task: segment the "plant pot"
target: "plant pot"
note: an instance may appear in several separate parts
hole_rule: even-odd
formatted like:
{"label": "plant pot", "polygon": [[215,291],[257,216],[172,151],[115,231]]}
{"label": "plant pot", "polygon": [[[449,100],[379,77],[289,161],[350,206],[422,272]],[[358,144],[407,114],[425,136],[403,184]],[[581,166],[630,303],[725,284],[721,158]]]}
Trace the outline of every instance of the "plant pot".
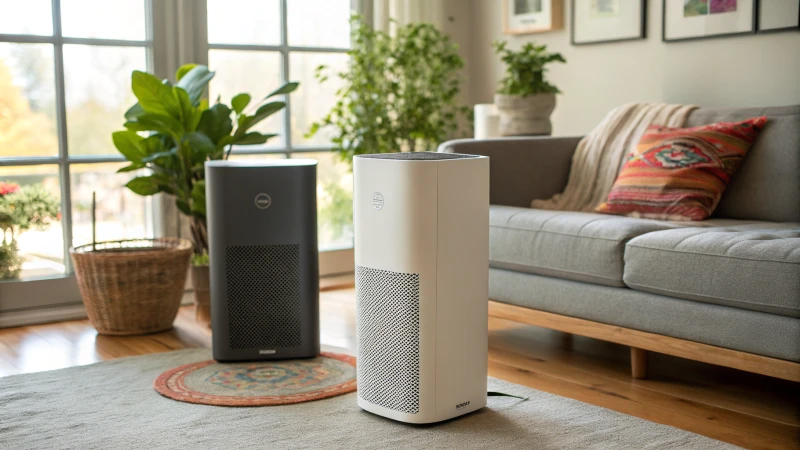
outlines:
{"label": "plant pot", "polygon": [[495,104],[500,114],[500,134],[504,136],[526,136],[549,135],[553,132],[550,117],[556,105],[556,94],[546,93],[522,97],[513,95],[495,94]]}
{"label": "plant pot", "polygon": [[211,324],[210,297],[209,265],[203,266],[191,266],[192,278],[192,282],[195,300],[195,321],[210,328]]}
{"label": "plant pot", "polygon": [[18,278],[21,271],[22,259],[19,255],[19,250],[16,241],[12,241],[8,243],[0,242],[0,279],[13,279]]}
{"label": "plant pot", "polygon": [[112,241],[86,245],[70,249],[80,290],[89,319],[100,334],[115,335],[132,335],[159,332],[171,329],[183,296],[192,244],[186,239],[162,238],[125,241]]}

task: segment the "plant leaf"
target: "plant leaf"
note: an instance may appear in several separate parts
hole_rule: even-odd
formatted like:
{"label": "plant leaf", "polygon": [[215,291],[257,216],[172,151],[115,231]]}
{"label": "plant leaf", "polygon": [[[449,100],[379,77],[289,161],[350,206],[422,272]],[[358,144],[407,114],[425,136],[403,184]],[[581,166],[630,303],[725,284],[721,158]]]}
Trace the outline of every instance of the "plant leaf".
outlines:
{"label": "plant leaf", "polygon": [[186,91],[192,104],[197,105],[205,90],[210,80],[214,77],[215,73],[210,71],[205,65],[197,65],[184,74],[177,83],[176,86],[180,87]]}
{"label": "plant leaf", "polygon": [[136,118],[140,116],[146,112],[138,102],[132,106],[125,112],[124,116],[127,120],[131,120]]}
{"label": "plant leaf", "polygon": [[239,138],[234,140],[232,143],[236,145],[255,145],[262,144],[266,143],[268,139],[277,136],[277,134],[262,134],[258,132],[249,132]]}
{"label": "plant leaf", "polygon": [[177,148],[174,148],[168,151],[164,151],[153,153],[143,158],[141,162],[152,162],[160,158],[164,157],[168,157],[177,155]]}
{"label": "plant leaf", "polygon": [[216,147],[209,137],[204,134],[197,132],[193,132],[185,135],[184,139],[192,149],[204,155],[208,155],[212,153],[216,150]]}
{"label": "plant leaf", "polygon": [[134,131],[154,131],[174,137],[180,136],[182,133],[182,128],[180,122],[172,117],[148,113],[146,113],[133,120],[125,123],[125,127],[129,130]]}
{"label": "plant leaf", "polygon": [[210,138],[215,143],[219,143],[224,137],[229,136],[233,128],[232,121],[230,117],[231,111],[225,104],[217,103],[202,113],[200,120],[196,129]]}
{"label": "plant leaf", "polygon": [[140,163],[146,154],[145,150],[142,144],[143,138],[133,131],[117,131],[112,134],[112,141],[119,152],[127,159],[133,163]]}
{"label": "plant leaf", "polygon": [[180,67],[176,72],[176,81],[180,81],[187,73],[197,66],[197,64],[189,63],[191,64],[185,64]]}
{"label": "plant leaf", "polygon": [[152,176],[144,176],[135,178],[129,181],[125,186],[135,193],[142,196],[146,196],[153,195],[159,192],[159,188],[155,178]]}
{"label": "plant leaf", "polygon": [[172,88],[179,105],[181,119],[185,129],[191,130],[191,127],[194,120],[195,109],[190,100],[186,91],[180,87],[176,86]]}
{"label": "plant leaf", "polygon": [[267,99],[277,95],[288,94],[296,90],[299,85],[299,82],[288,82],[279,88],[269,94],[262,99],[261,102],[265,101]]}
{"label": "plant leaf", "polygon": [[240,117],[239,126],[234,134],[239,136],[244,135],[247,131],[249,129],[264,119],[281,110],[285,107],[285,102],[276,101],[278,102],[271,102],[260,106],[253,116],[244,116]]}
{"label": "plant leaf", "polygon": [[122,173],[129,172],[141,169],[145,167],[144,165],[136,163],[132,163],[129,165],[119,169],[116,173]]}
{"label": "plant leaf", "polygon": [[235,96],[231,101],[231,105],[233,109],[237,114],[241,114],[241,113],[246,107],[249,103],[251,99],[250,95],[246,93],[242,93]]}
{"label": "plant leaf", "polygon": [[191,210],[191,209],[186,201],[180,199],[176,199],[176,205],[179,210],[186,215],[190,216],[192,215]]}
{"label": "plant leaf", "polygon": [[173,117],[179,117],[180,113],[180,109],[178,101],[174,95],[170,86],[161,82],[160,80],[151,74],[140,71],[133,71],[132,76],[132,89],[134,94],[137,98],[142,109],[147,113]]}
{"label": "plant leaf", "polygon": [[201,214],[202,216],[206,216],[206,199],[205,180],[201,180],[196,182],[193,186],[192,193],[193,207],[192,212]]}

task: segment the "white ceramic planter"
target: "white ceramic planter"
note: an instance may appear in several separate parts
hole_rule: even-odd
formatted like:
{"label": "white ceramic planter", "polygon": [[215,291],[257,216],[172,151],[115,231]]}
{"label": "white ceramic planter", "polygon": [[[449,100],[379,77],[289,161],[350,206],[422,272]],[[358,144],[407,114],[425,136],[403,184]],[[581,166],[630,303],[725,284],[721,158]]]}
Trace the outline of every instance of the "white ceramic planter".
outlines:
{"label": "white ceramic planter", "polygon": [[549,135],[553,132],[550,117],[556,105],[555,94],[547,93],[527,96],[525,97],[500,94],[495,94],[495,104],[500,114],[500,133],[504,136],[539,135]]}

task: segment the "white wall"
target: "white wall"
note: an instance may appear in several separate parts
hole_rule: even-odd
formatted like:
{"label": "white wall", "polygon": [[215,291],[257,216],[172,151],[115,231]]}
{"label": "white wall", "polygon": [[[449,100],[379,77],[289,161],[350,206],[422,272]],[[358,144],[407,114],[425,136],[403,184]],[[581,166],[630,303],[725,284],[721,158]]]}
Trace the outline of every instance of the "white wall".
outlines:
{"label": "white wall", "polygon": [[508,40],[513,49],[530,40],[547,45],[549,50],[562,53],[568,64],[553,64],[548,79],[563,91],[553,116],[554,135],[582,135],[594,127],[609,109],[626,102],[637,101],[691,103],[706,107],[738,107],[800,104],[800,33],[792,32],[670,43],[661,42],[661,0],[648,0],[647,40],[580,46],[571,46],[570,41],[570,0],[555,0],[565,2],[565,28],[559,31],[519,36],[502,35],[502,0],[464,0],[452,6],[455,15],[469,7],[470,33],[456,35],[468,58],[467,89],[469,103],[491,103],[496,85],[504,69],[489,45],[496,40]]}

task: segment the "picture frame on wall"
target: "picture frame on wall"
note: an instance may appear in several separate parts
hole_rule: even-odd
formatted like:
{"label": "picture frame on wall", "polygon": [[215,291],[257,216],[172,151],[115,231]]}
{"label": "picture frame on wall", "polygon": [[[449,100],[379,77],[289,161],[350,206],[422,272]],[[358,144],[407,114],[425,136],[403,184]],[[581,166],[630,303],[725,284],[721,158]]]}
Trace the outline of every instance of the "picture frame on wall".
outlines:
{"label": "picture frame on wall", "polygon": [[788,31],[800,31],[800,0],[759,0],[758,5],[758,16],[757,33],[768,33]]}
{"label": "picture frame on wall", "polygon": [[571,0],[571,44],[576,45],[584,45],[615,42],[646,39],[646,0]]}
{"label": "picture frame on wall", "polygon": [[662,38],[663,42],[672,42],[753,34],[756,30],[757,22],[757,7],[756,0],[662,0],[663,8]]}
{"label": "picture frame on wall", "polygon": [[503,33],[513,35],[538,33],[561,29],[563,28],[563,0],[502,0],[503,8]]}

